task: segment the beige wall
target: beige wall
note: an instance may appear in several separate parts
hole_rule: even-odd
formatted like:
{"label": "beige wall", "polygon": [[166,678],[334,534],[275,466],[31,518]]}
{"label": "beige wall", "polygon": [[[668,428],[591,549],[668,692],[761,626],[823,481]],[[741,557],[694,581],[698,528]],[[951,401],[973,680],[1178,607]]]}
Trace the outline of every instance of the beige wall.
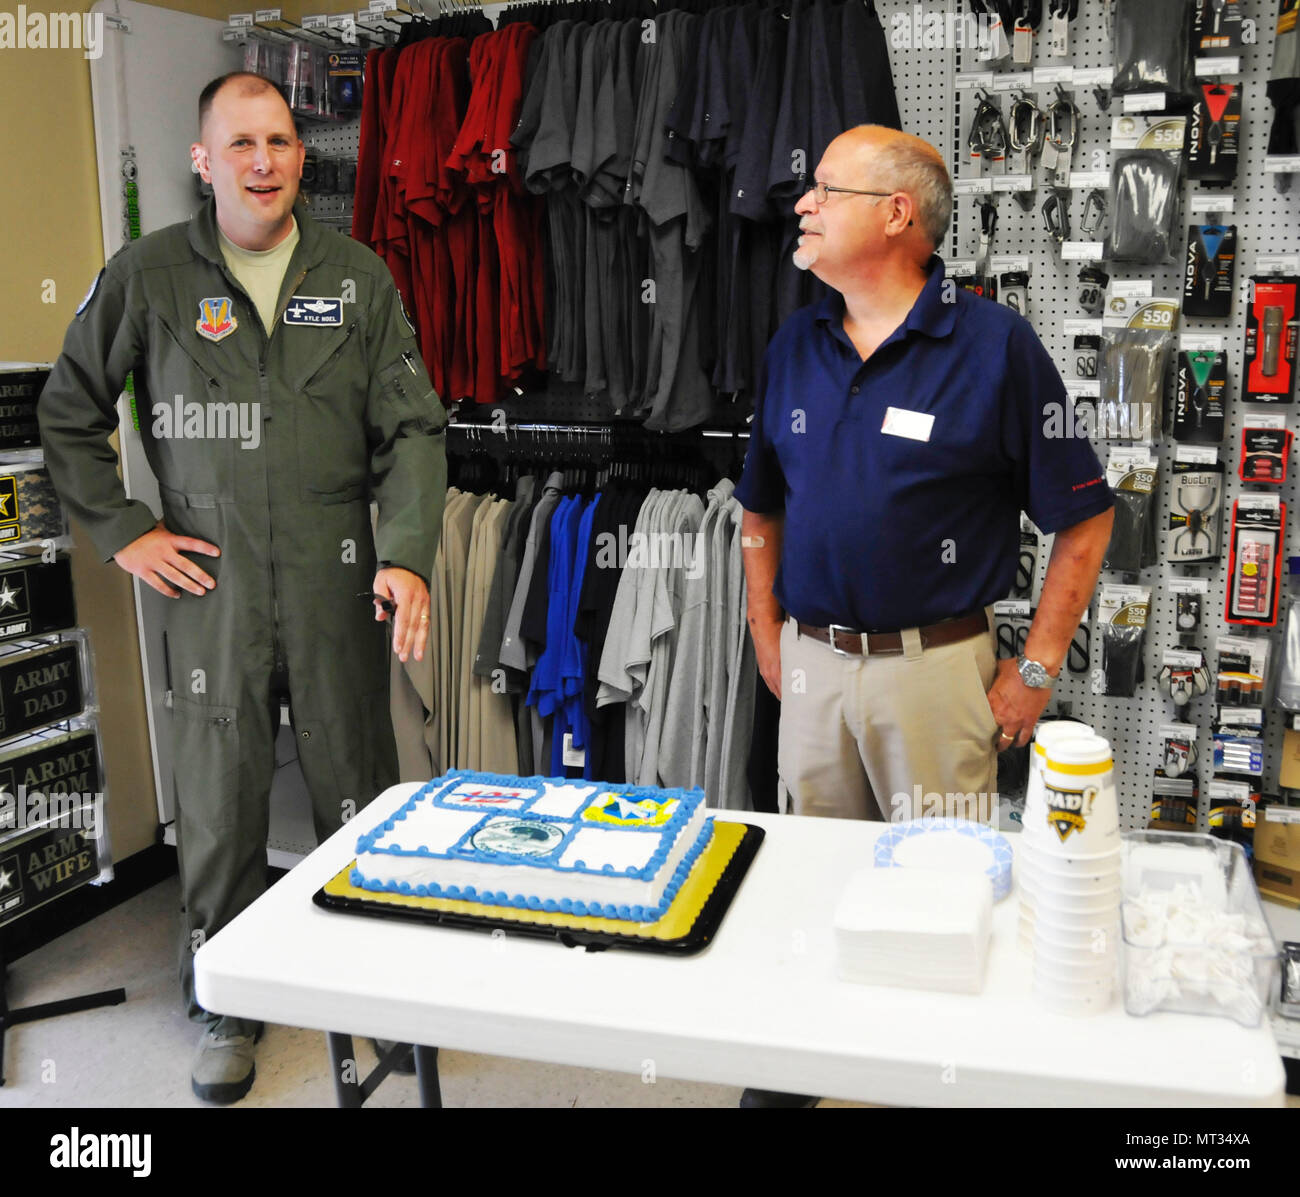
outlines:
{"label": "beige wall", "polygon": [[[103,259],[88,62],[78,50],[0,50],[0,162],[5,163],[5,186],[0,189],[0,360],[52,360],[59,352],[64,332]],[[107,775],[111,793],[108,815],[115,856],[119,861],[153,843],[157,816],[130,578],[113,565],[101,564],[83,534],[71,556],[80,621],[90,632],[95,657]],[[198,0],[162,6],[219,19],[240,7],[225,0]],[[28,11],[86,11],[86,0],[55,4],[24,0]],[[17,12],[17,0],[0,0],[0,11]],[[53,281],[54,302],[43,302],[46,280]],[[177,64],[160,64],[160,69],[177,69]]]}

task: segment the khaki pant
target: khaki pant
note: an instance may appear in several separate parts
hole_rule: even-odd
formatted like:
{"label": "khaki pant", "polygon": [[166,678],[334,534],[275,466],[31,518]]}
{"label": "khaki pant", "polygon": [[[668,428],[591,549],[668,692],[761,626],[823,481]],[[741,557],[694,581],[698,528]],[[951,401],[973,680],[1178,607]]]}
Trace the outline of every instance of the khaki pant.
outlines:
{"label": "khaki pant", "polygon": [[781,633],[782,702],[778,762],[784,808],[794,814],[892,821],[941,814],[992,822],[996,809],[998,727],[986,697],[997,673],[993,631],[953,644],[923,650],[916,629],[904,630],[904,654],[872,657],[838,655],[828,646],[799,634],[796,621],[788,617]]}

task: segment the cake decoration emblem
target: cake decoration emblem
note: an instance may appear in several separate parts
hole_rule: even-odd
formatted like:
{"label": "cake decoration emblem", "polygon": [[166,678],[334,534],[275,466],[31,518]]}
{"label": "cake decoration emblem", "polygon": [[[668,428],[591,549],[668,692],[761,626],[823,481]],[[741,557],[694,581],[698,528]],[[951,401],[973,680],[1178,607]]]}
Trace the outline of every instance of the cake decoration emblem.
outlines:
{"label": "cake decoration emblem", "polygon": [[562,841],[564,833],[561,826],[534,819],[501,817],[492,819],[472,835],[469,842],[471,847],[480,851],[531,857],[542,857],[552,852]]}
{"label": "cake decoration emblem", "polygon": [[600,795],[582,812],[582,820],[622,826],[637,825],[648,827],[662,826],[672,818],[678,806],[676,798],[659,801],[649,797],[636,801],[626,794],[608,790]]}

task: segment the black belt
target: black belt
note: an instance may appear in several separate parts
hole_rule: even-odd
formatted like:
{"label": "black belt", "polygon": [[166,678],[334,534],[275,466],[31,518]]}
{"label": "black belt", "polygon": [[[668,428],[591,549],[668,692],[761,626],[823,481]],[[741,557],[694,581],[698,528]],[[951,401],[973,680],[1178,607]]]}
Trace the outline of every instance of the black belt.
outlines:
{"label": "black belt", "polygon": [[[841,655],[897,655],[905,652],[901,632],[860,633],[838,625],[823,628],[799,622],[797,626],[801,635],[808,636],[828,645],[833,651]],[[918,628],[923,648],[933,648],[959,642],[987,632],[989,628],[987,613],[982,609],[978,612]]]}

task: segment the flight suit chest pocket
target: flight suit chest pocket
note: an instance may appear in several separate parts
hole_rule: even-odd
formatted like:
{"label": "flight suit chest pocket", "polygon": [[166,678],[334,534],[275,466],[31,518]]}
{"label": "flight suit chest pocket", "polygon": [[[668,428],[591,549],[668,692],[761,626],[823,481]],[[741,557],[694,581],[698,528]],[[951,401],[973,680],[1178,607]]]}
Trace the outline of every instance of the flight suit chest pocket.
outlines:
{"label": "flight suit chest pocket", "polygon": [[241,410],[255,394],[247,394],[238,382],[242,359],[222,367],[207,361],[201,347],[188,344],[188,338],[159,317],[148,360],[147,385],[149,410],[138,411],[140,428],[150,462],[161,485],[207,505],[234,500],[235,455],[251,413]]}
{"label": "flight suit chest pocket", "polygon": [[[353,321],[310,359],[294,400],[296,439],[302,500],[322,504],[351,502],[363,498],[368,488],[369,454],[364,418],[368,386],[361,340],[357,332],[357,321]],[[317,330],[303,330],[318,335]]]}

